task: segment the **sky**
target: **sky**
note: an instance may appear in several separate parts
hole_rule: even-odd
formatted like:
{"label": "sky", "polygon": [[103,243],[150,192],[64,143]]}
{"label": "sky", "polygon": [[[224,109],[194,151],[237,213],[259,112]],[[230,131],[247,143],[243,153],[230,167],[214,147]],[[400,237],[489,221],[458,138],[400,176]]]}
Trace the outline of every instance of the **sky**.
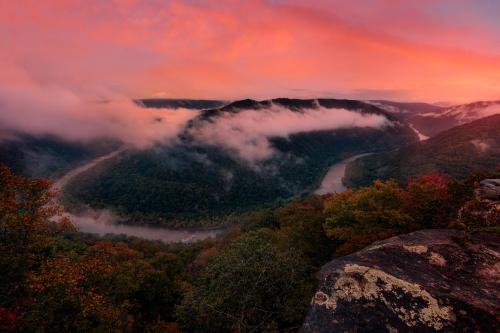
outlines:
{"label": "sky", "polygon": [[417,1],[375,0],[314,0],[257,0],[253,1],[153,0],[0,0],[0,98],[9,95],[33,95],[32,99],[44,104],[49,99],[66,98],[98,103],[111,100],[151,97],[225,99],[287,97],[325,97],[459,103],[500,98],[500,0],[421,0]]}

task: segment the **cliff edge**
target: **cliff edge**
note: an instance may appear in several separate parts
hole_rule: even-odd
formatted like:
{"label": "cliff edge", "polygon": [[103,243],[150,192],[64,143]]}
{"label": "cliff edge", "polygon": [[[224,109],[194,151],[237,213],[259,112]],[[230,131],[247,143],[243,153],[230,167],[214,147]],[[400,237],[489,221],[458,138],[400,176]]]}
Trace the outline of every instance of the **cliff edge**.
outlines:
{"label": "cliff edge", "polygon": [[334,260],[323,267],[320,273],[321,284],[312,300],[309,312],[302,328],[301,332],[399,332],[472,331],[491,332],[500,331],[499,313],[500,293],[500,235],[496,233],[480,233],[470,234],[464,231],[452,230],[422,230],[375,243],[359,252]]}

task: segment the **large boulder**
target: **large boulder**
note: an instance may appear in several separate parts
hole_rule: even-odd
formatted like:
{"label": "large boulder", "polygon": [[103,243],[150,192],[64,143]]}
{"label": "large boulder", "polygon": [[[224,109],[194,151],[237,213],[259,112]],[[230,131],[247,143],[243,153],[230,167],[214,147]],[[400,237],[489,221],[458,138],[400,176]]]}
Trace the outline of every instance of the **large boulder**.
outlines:
{"label": "large boulder", "polygon": [[491,332],[500,331],[499,315],[500,295],[500,235],[483,233],[471,234],[456,230],[424,230],[388,239],[374,244],[356,253],[334,260],[323,267],[320,273],[321,283],[319,290],[314,295],[308,315],[302,327],[302,332],[442,332],[471,331]]}
{"label": "large boulder", "polygon": [[475,190],[475,198],[465,203],[461,208],[458,213],[457,225],[464,228],[500,228],[500,179],[486,179],[481,181],[479,185]]}
{"label": "large boulder", "polygon": [[489,200],[500,201],[500,179],[485,179],[480,182],[479,187],[476,191],[475,193],[478,200]]}

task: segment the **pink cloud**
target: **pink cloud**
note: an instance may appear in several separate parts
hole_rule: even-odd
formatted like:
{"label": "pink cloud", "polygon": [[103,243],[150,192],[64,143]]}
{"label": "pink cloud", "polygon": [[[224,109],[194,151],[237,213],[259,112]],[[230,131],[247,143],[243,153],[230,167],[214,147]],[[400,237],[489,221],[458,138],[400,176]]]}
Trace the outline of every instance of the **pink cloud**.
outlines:
{"label": "pink cloud", "polygon": [[243,110],[237,113],[226,113],[209,122],[202,122],[196,127],[192,128],[190,132],[196,140],[203,143],[224,147],[241,159],[250,162],[257,162],[272,157],[275,152],[269,139],[278,137],[287,138],[294,134],[313,131],[335,130],[342,128],[364,127],[371,128],[381,128],[385,126],[391,126],[390,122],[385,116],[376,114],[365,114],[344,109],[329,109],[321,107],[314,109],[305,109],[300,112],[291,112],[287,109],[278,105],[272,105],[268,108],[256,110]]}

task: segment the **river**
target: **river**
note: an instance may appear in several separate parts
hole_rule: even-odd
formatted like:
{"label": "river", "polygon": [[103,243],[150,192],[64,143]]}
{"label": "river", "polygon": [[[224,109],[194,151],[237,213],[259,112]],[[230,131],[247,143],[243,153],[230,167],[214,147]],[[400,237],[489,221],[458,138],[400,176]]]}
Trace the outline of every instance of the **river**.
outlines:
{"label": "river", "polygon": [[[148,226],[137,224],[125,224],[119,223],[120,218],[109,209],[103,209],[99,210],[89,209],[87,211],[76,214],[66,213],[81,232],[103,235],[109,234],[116,235],[122,235],[138,237],[150,240],[159,240],[167,243],[178,242],[192,242],[215,237],[224,231],[224,228],[214,229],[173,229],[164,227]],[[347,189],[342,183],[342,180],[347,164],[354,160],[363,156],[370,154],[361,154],[341,161],[331,166],[329,170],[323,179],[320,186],[315,192],[315,194],[324,194],[334,192],[341,192]],[[100,163],[115,157],[125,151],[125,149],[121,149],[95,159],[83,165],[68,172],[55,182],[53,187],[60,192],[68,182],[76,176],[91,169]]]}
{"label": "river", "polygon": [[351,162],[361,157],[366,156],[372,153],[366,153],[364,154],[360,154],[347,159],[341,161],[331,166],[329,170],[323,179],[318,189],[313,193],[320,195],[335,192],[339,193],[344,191],[347,189],[342,182],[342,179],[344,176],[347,165]]}
{"label": "river", "polygon": [[[90,208],[85,211],[76,214],[66,213],[73,223],[82,232],[101,235],[111,234],[138,237],[150,240],[159,240],[167,243],[180,242],[192,242],[215,237],[225,230],[222,228],[210,230],[206,229],[173,229],[171,228],[118,223],[121,219],[109,209],[95,210]],[[118,156],[120,154],[126,150],[121,149],[95,159],[81,166],[70,171],[64,175],[54,183],[53,188],[60,193],[70,180],[80,174],[89,170],[102,162]]]}
{"label": "river", "polygon": [[206,230],[204,229],[176,229],[161,227],[142,225],[121,224],[116,222],[120,219],[108,209],[102,210],[90,210],[84,213],[80,213],[77,215],[71,214],[69,217],[81,232],[103,235],[109,234],[116,235],[123,235],[143,238],[150,240],[158,240],[167,243],[183,242],[184,243],[197,241],[209,238],[214,238],[219,234],[223,232],[223,229]]}

